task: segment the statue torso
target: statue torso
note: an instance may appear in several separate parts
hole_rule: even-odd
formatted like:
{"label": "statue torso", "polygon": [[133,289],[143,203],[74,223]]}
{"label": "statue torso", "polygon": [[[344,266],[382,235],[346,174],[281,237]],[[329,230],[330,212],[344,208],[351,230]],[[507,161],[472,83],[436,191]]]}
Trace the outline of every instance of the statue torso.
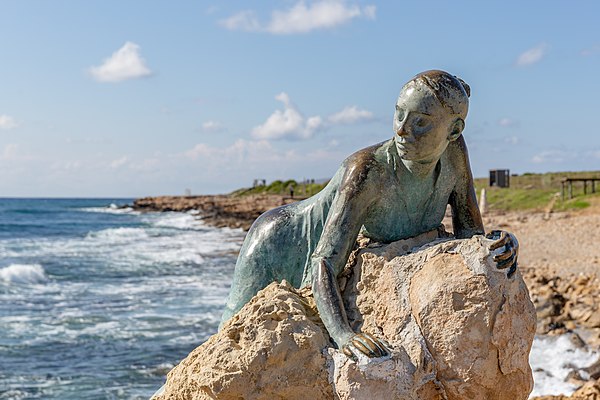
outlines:
{"label": "statue torso", "polygon": [[414,236],[438,227],[444,217],[449,198],[455,183],[455,175],[451,169],[451,165],[444,154],[436,166],[432,175],[423,179],[417,178],[408,171],[401,162],[397,163],[386,163],[384,173],[379,175],[381,181],[377,183],[377,195],[369,208],[361,230],[362,234],[374,240],[384,242],[390,242]]}

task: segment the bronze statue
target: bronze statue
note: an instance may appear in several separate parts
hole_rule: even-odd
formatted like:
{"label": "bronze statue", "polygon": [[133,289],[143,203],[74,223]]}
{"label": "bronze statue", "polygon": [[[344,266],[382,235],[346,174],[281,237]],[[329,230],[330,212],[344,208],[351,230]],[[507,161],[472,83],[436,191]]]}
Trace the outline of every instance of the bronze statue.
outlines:
{"label": "bronze statue", "polygon": [[[268,211],[259,217],[250,229],[239,254],[227,307],[222,318],[223,324],[259,291],[273,281],[287,280],[296,287],[311,286],[321,318],[333,340],[350,357],[360,352],[372,358],[387,354],[387,348],[380,340],[366,333],[356,333],[349,327],[336,278],[344,268],[359,232],[372,240],[387,243],[415,236],[437,228],[441,224],[447,205],[451,206],[454,235],[459,239],[485,233],[477,205],[466,145],[462,136],[468,109],[469,87],[461,80],[445,72],[434,70],[421,73],[404,85],[397,100],[393,125],[394,135],[392,139],[358,151],[346,159],[326,187],[319,193],[308,199]],[[514,236],[506,232],[495,231],[490,234],[495,240],[491,249],[502,249],[495,258],[498,268],[508,268],[508,277],[513,274],[517,265],[518,243]]]}

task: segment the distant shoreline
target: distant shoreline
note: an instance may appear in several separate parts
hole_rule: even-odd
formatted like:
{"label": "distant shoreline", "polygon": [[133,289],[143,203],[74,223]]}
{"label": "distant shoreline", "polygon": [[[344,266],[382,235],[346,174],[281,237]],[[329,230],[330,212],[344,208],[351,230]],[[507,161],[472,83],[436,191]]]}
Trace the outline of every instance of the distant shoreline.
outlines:
{"label": "distant shoreline", "polygon": [[132,207],[135,211],[148,212],[166,212],[170,211],[181,212],[197,211],[201,219],[209,225],[219,227],[240,228],[247,231],[258,216],[273,208],[301,200],[301,198],[272,194],[256,194],[244,196],[218,195],[180,196],[168,196],[146,197],[134,200]]}

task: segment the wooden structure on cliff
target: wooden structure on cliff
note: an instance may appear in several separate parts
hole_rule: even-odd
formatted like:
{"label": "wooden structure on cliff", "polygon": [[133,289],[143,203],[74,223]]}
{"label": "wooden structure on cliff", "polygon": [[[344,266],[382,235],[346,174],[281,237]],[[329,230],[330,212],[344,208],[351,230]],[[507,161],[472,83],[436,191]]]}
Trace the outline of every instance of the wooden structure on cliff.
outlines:
{"label": "wooden structure on cliff", "polygon": [[600,182],[600,178],[564,178],[561,182],[562,199],[565,200],[565,189],[568,189],[568,195],[569,199],[573,199],[573,182],[583,182],[583,190],[584,196],[588,191],[588,182],[590,183],[591,189],[591,193],[595,193],[596,189],[596,182]]}

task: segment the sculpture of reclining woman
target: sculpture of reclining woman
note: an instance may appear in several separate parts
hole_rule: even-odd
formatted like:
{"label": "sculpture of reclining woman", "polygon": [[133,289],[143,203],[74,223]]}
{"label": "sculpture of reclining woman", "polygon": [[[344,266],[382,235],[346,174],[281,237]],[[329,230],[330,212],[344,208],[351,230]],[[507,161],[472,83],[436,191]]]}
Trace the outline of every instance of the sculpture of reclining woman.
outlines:
{"label": "sculpture of reclining woman", "polygon": [[[468,109],[469,87],[461,80],[445,72],[433,70],[421,73],[404,85],[397,100],[393,125],[394,137],[390,140],[362,149],[346,159],[326,187],[319,193],[309,199],[270,210],[259,217],[250,229],[241,249],[236,265],[233,283],[222,323],[231,317],[259,291],[274,281],[286,280],[298,288],[311,285],[320,316],[332,339],[350,357],[360,352],[372,358],[387,354],[386,346],[378,339],[366,333],[356,333],[349,327],[336,278],[344,268],[359,232],[375,241],[387,243],[415,236],[436,228],[441,224],[447,205],[451,206],[454,236],[460,239],[485,233],[477,205],[466,145],[462,136]],[[498,268],[508,268],[509,278],[517,266],[518,243],[512,234],[495,231],[492,249],[501,249],[495,257]]]}

